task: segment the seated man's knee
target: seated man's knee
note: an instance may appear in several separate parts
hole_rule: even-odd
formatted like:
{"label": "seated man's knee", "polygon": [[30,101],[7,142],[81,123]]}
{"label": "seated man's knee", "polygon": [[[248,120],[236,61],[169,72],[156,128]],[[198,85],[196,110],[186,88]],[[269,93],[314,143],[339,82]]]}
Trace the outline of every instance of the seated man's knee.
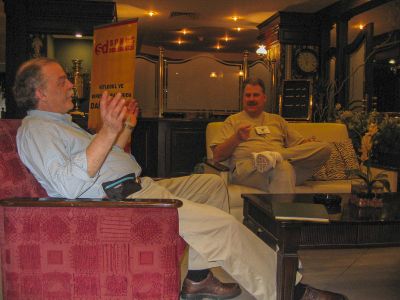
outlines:
{"label": "seated man's knee", "polygon": [[286,175],[295,174],[295,171],[293,166],[286,160],[285,160],[280,163],[276,164],[276,166],[274,170],[275,176],[278,175]]}
{"label": "seated man's knee", "polygon": [[296,182],[296,173],[294,167],[286,160],[276,165],[275,169],[271,173],[270,178],[269,191],[274,193],[278,193],[287,192],[289,193],[294,191],[294,187]]}
{"label": "seated man's knee", "polygon": [[319,142],[320,146],[319,157],[320,157],[322,161],[324,161],[328,160],[330,156],[332,151],[330,146],[329,143],[325,142]]}

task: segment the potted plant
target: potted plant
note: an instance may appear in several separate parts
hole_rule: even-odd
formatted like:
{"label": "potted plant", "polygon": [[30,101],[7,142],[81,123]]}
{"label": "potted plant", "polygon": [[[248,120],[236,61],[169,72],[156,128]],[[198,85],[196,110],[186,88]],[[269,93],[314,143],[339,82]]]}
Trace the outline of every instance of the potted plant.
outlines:
{"label": "potted plant", "polygon": [[390,192],[390,185],[387,174],[383,172],[373,175],[371,169],[373,146],[379,130],[377,123],[369,123],[368,130],[362,137],[359,152],[360,168],[347,171],[348,175],[361,179],[362,183],[359,187],[361,188],[353,199],[353,203],[361,207],[365,206],[382,207],[383,203],[379,193],[376,192],[377,189],[381,191],[385,189]]}

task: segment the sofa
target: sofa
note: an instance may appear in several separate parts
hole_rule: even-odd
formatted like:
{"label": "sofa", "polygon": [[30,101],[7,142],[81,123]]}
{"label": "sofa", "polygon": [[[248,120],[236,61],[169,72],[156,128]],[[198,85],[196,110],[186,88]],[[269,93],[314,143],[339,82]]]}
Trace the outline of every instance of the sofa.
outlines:
{"label": "sofa", "polygon": [[[290,128],[293,128],[306,137],[310,137],[314,136],[317,140],[328,142],[332,150],[331,159],[311,178],[302,185],[296,186],[295,193],[350,193],[352,186],[356,180],[347,177],[345,170],[359,167],[356,155],[349,138],[346,125],[337,123],[320,123],[294,122],[289,124]],[[212,152],[210,148],[210,143],[224,122],[210,122],[206,129],[206,142],[207,160],[204,166],[205,173],[213,173],[222,176],[227,185],[230,199],[230,213],[240,221],[243,219],[243,200],[240,194],[259,193],[265,193],[264,191],[254,188],[230,183],[230,177],[229,162],[216,163],[212,160],[213,156]],[[392,191],[397,191],[397,173],[396,171],[373,168],[373,173],[384,171],[388,175]]]}
{"label": "sofa", "polygon": [[179,299],[180,287],[180,261],[185,245],[179,235],[178,208],[182,203],[173,199],[165,200],[151,199],[147,200],[111,201],[96,199],[86,199],[72,200],[48,198],[45,191],[20,161],[16,149],[15,136],[21,120],[3,120],[0,123],[0,232],[2,284],[3,299],[121,299],[165,299],[172,300]]}

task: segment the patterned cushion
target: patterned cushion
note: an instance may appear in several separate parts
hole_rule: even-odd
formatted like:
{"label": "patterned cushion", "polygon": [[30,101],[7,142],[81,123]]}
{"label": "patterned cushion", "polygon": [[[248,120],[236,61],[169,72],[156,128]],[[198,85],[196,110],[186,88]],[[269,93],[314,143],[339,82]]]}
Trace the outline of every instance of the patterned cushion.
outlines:
{"label": "patterned cushion", "polygon": [[0,120],[0,190],[1,198],[26,197],[45,197],[48,195],[45,191],[23,164],[19,158],[16,145],[16,136],[17,130],[21,123],[21,120]]}
{"label": "patterned cushion", "polygon": [[332,151],[330,157],[320,169],[311,177],[315,180],[337,180],[354,179],[346,175],[346,170],[354,169],[359,168],[357,157],[350,139],[338,142],[330,142],[329,144]]}

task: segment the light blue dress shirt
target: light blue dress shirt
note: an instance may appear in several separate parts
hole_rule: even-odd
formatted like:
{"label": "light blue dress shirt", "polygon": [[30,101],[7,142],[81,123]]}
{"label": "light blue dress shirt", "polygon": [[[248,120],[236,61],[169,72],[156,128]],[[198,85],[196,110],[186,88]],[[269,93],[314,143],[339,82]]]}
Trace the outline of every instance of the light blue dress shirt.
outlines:
{"label": "light blue dress shirt", "polygon": [[133,156],[125,152],[117,146],[113,147],[99,171],[94,177],[88,177],[87,169],[86,149],[94,136],[85,131],[72,121],[70,115],[35,110],[31,110],[23,120],[17,134],[17,145],[20,158],[51,197],[63,197],[72,199],[79,198],[101,198],[105,196],[101,183],[119,178],[130,173],[135,173],[138,177],[141,172],[141,168]]}

